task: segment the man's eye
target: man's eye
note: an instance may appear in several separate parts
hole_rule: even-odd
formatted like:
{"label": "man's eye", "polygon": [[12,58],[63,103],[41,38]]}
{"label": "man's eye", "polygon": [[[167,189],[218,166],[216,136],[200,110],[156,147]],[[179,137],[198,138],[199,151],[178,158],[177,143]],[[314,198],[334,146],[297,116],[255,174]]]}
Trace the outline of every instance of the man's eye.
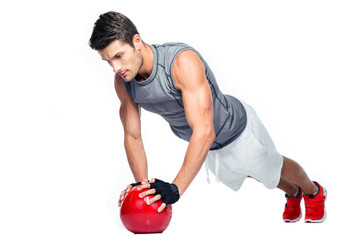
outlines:
{"label": "man's eye", "polygon": [[116,60],[117,59],[121,58],[122,55],[115,55]]}

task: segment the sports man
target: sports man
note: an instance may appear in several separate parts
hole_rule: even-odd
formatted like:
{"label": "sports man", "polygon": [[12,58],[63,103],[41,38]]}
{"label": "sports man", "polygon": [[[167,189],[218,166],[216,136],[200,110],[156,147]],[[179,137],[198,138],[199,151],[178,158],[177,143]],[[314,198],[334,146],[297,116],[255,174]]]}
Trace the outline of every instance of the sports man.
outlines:
{"label": "sports man", "polygon": [[[160,212],[169,204],[175,203],[187,189],[205,161],[208,168],[227,186],[237,191],[248,176],[255,178],[270,189],[277,187],[286,193],[286,202],[283,218],[285,222],[296,222],[302,218],[300,203],[303,197],[306,205],[305,222],[323,222],[326,217],[325,205],[326,191],[318,182],[312,182],[299,164],[277,152],[274,143],[252,107],[243,101],[220,92],[215,77],[207,63],[195,49],[183,43],[169,43],[161,45],[149,45],[142,40],[134,24],[123,13],[109,12],[101,15],[95,23],[90,41],[91,48],[97,50],[101,57],[110,64],[115,74],[115,88],[121,103],[120,116],[124,130],[124,144],[129,164],[136,182],[128,186],[120,195],[119,206],[125,195],[131,188],[136,186],[140,189],[150,189],[139,196],[157,195],[147,202],[150,204],[161,199],[163,203],[158,210]],[[161,115],[170,125],[171,129],[175,135],[189,142],[183,163],[177,175],[171,183],[156,179],[148,180],[147,161],[141,136],[140,112],[141,108]]]}

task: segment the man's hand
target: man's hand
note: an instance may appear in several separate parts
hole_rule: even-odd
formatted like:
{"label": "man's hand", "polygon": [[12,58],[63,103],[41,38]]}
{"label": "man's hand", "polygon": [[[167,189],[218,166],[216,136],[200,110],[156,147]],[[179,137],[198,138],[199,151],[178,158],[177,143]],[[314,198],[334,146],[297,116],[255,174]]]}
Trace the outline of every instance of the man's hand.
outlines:
{"label": "man's hand", "polygon": [[143,198],[149,195],[155,195],[156,193],[156,196],[152,198],[147,201],[147,204],[150,205],[153,203],[162,199],[163,203],[162,204],[158,209],[158,212],[162,212],[165,208],[167,204],[172,204],[178,201],[180,197],[178,188],[175,184],[171,184],[157,179],[152,178],[150,182],[151,183],[143,184],[137,188],[139,189],[137,190],[147,189],[151,189],[145,192],[144,192],[139,195],[140,198]]}
{"label": "man's hand", "polygon": [[141,182],[133,183],[127,186],[125,190],[122,191],[118,202],[118,206],[120,207],[122,202],[124,199],[126,195],[132,188],[142,184],[146,185],[147,183],[148,185],[148,181],[149,180],[145,179]]}

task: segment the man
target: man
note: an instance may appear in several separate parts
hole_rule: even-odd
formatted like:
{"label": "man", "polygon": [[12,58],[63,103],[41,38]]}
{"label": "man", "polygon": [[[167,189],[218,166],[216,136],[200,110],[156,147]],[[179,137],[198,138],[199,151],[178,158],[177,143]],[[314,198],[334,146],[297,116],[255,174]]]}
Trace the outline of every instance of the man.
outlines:
{"label": "man", "polygon": [[[174,204],[184,193],[199,171],[205,160],[207,165],[223,183],[236,191],[240,188],[246,177],[253,177],[270,189],[277,187],[286,193],[286,204],[282,219],[286,222],[298,222],[302,216],[300,203],[304,196],[306,210],[305,215],[305,222],[323,222],[326,217],[325,205],[326,191],[319,183],[311,181],[300,165],[294,161],[279,154],[268,133],[251,106],[244,102],[220,92],[215,78],[208,64],[196,50],[184,43],[169,43],[162,45],[149,45],[142,40],[134,24],[125,16],[116,12],[109,12],[101,15],[95,23],[90,41],[91,48],[97,50],[103,59],[109,63],[115,73],[115,88],[121,103],[120,116],[124,130],[124,144],[129,164],[136,182],[128,186],[120,195],[119,207],[127,191],[136,186],[139,190],[150,189],[139,196],[157,195],[147,202],[150,204],[161,199],[163,203],[157,211],[161,212],[168,204]],[[157,179],[148,180],[147,161],[141,137],[140,110],[142,108],[161,115],[169,124],[175,135],[189,142],[182,166],[171,184]]]}

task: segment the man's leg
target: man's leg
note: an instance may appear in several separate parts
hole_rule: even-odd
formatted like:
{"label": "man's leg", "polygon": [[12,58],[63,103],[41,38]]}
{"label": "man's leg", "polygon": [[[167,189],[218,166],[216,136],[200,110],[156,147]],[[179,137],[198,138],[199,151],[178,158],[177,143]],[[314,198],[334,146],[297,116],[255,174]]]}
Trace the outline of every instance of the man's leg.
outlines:
{"label": "man's leg", "polygon": [[290,196],[296,193],[297,189],[297,185],[298,186],[303,190],[304,194],[311,194],[315,193],[318,189],[317,187],[309,178],[302,167],[296,162],[295,161],[283,156],[284,162],[283,160],[283,165],[281,173],[281,178],[279,183],[277,187],[282,190],[287,194]]}

